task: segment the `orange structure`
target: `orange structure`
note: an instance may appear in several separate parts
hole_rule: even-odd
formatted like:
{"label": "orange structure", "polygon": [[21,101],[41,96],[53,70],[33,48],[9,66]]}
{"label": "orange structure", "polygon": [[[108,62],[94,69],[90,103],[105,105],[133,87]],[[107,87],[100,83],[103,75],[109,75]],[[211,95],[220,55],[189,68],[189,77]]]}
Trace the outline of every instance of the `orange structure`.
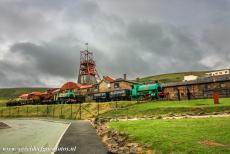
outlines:
{"label": "orange structure", "polygon": [[214,105],[215,104],[219,104],[219,93],[214,91],[213,94]]}
{"label": "orange structure", "polygon": [[30,94],[21,94],[18,98],[25,100],[28,99],[29,95]]}
{"label": "orange structure", "polygon": [[94,60],[93,59],[93,53],[89,51],[88,52],[88,48],[87,50],[81,51],[80,54],[80,65],[78,79],[78,83],[83,84],[90,85],[98,83],[99,80],[100,82],[100,77],[96,69],[96,64]]}
{"label": "orange structure", "polygon": [[64,84],[61,88],[61,90],[70,90],[79,89],[81,85],[73,82],[68,82]]}

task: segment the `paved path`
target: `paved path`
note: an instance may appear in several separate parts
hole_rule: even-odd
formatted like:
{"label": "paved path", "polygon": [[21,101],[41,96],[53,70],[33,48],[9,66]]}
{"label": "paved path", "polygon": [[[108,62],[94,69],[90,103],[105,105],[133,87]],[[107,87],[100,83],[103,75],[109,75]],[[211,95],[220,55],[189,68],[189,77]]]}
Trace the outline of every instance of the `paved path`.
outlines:
{"label": "paved path", "polygon": [[60,151],[56,151],[55,154],[107,154],[107,150],[106,148],[101,142],[99,138],[96,133],[96,131],[92,126],[89,121],[73,121],[75,122],[71,122],[71,124],[63,136],[58,146],[58,148],[63,147],[76,147],[76,151],[72,152],[64,151],[66,152]]}

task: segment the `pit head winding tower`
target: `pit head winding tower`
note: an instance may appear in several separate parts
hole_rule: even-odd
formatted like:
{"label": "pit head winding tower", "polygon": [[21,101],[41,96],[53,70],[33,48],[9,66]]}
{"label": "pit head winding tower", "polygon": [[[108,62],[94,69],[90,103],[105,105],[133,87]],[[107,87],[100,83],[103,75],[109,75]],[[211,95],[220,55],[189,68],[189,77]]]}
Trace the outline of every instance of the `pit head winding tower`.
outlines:
{"label": "pit head winding tower", "polygon": [[100,77],[96,69],[96,64],[93,58],[93,52],[90,52],[87,47],[87,49],[85,50],[80,52],[80,65],[78,79],[78,83],[83,84],[87,84],[87,85],[91,84],[95,84],[99,82],[100,81]]}

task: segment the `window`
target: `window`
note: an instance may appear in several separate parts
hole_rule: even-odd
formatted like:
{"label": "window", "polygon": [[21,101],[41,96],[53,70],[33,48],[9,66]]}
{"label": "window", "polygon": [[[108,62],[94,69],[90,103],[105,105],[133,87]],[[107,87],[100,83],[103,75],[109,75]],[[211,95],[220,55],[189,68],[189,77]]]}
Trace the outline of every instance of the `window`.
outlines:
{"label": "window", "polygon": [[225,83],[221,83],[220,86],[222,88],[224,88],[226,86]]}
{"label": "window", "polygon": [[119,83],[114,83],[114,88],[119,88]]}
{"label": "window", "polygon": [[204,89],[207,90],[208,88],[208,84],[205,84]]}

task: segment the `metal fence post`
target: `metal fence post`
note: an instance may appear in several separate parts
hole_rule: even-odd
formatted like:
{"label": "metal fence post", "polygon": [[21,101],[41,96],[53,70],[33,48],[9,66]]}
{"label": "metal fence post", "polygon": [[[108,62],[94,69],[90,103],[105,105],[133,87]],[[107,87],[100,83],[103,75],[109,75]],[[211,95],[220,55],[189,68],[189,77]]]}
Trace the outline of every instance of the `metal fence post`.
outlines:
{"label": "metal fence post", "polygon": [[117,122],[117,100],[115,103],[115,116]]}
{"label": "metal fence post", "polygon": [[17,114],[19,117],[19,106],[17,106]]}
{"label": "metal fence post", "polygon": [[80,118],[79,118],[81,121],[81,113],[82,115],[81,110],[81,102],[80,105],[79,112]]}
{"label": "metal fence post", "polygon": [[48,106],[47,104],[46,111],[46,115],[48,118]]}
{"label": "metal fence post", "polygon": [[60,116],[62,117],[62,112],[63,104],[61,104],[61,112]]}
{"label": "metal fence post", "polygon": [[38,103],[37,105],[37,117],[38,115]]}
{"label": "metal fence post", "polygon": [[99,116],[99,102],[98,100],[97,107],[97,116]]}
{"label": "metal fence post", "polygon": [[71,120],[72,118],[72,102],[71,104]]}
{"label": "metal fence post", "polygon": [[53,106],[53,117],[54,119],[55,107],[55,103]]}
{"label": "metal fence post", "polygon": [[126,115],[127,113],[127,121],[128,119],[128,107],[126,107],[127,111]]}
{"label": "metal fence post", "polygon": [[27,107],[27,118],[28,116],[28,105]]}
{"label": "metal fence post", "polygon": [[11,108],[9,106],[9,116],[11,116]]}

